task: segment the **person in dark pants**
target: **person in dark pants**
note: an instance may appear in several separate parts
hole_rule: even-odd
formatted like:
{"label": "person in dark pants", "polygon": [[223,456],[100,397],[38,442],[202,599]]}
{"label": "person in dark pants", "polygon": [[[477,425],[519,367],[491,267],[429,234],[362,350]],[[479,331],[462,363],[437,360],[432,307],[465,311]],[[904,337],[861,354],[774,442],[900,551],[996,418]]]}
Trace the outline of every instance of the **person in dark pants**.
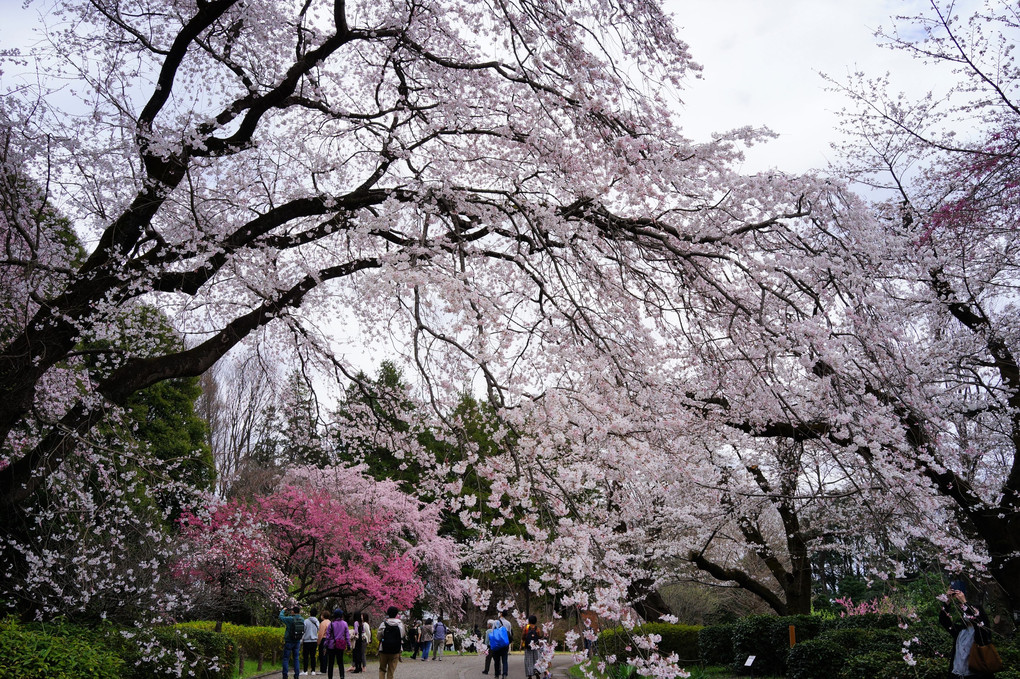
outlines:
{"label": "person in dark pants", "polygon": [[939,623],[953,636],[953,646],[950,656],[950,679],[994,679],[992,674],[974,672],[969,668],[968,661],[973,644],[986,645],[990,642],[991,633],[987,617],[982,607],[967,602],[967,586],[965,580],[957,579],[951,583],[948,592],[948,599],[941,608],[939,614]]}
{"label": "person in dark pants", "polygon": [[330,624],[330,618],[331,614],[327,611],[323,610],[318,632],[318,645],[319,667],[321,673],[326,675],[327,669],[327,664],[328,650],[326,646],[326,637]]}
{"label": "person in dark pants", "polygon": [[317,610],[313,608],[309,611],[310,616],[304,620],[304,627],[301,646],[302,654],[302,670],[305,675],[315,674],[315,663],[316,649],[318,645],[318,635],[319,621],[316,616]]}
{"label": "person in dark pants", "polygon": [[366,664],[367,647],[370,640],[370,629],[368,626],[368,618],[367,613],[360,613],[355,616],[354,633],[354,645],[352,655],[353,673],[360,673],[364,671]]}
{"label": "person in dark pants", "polygon": [[344,612],[340,609],[335,609],[331,617],[331,623],[326,635],[326,645],[329,650],[327,668],[327,679],[333,679],[333,672],[334,664],[338,662],[340,679],[345,678],[344,652],[351,647],[350,631],[347,623],[344,619]]}
{"label": "person in dark pants", "polygon": [[495,624],[495,620],[489,620],[487,623],[487,628],[486,633],[483,639],[485,644],[485,660],[483,674],[487,675],[489,674],[492,658],[491,650],[488,646],[489,637],[488,636]]}
{"label": "person in dark pants", "polygon": [[293,675],[295,679],[300,675],[298,652],[304,630],[304,618],[299,614],[300,608],[295,605],[287,609],[282,609],[278,617],[285,624],[282,666],[282,679],[287,679],[289,663],[293,666]]}
{"label": "person in dark pants", "polygon": [[508,673],[508,655],[510,647],[510,631],[508,626],[504,625],[501,619],[494,620],[494,627],[488,633],[489,650],[494,666],[494,675],[497,677],[505,677]]}
{"label": "person in dark pants", "polygon": [[418,621],[414,621],[406,632],[407,638],[412,652],[411,659],[416,659],[420,650],[419,644],[420,636],[420,626]]}

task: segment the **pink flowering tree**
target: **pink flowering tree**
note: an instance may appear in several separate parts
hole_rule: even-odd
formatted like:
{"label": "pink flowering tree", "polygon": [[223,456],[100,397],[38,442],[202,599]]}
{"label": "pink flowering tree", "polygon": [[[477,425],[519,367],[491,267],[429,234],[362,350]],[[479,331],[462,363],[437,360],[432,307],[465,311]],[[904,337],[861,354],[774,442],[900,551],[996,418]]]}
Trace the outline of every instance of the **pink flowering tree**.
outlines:
{"label": "pink flowering tree", "polygon": [[291,594],[303,602],[338,601],[346,608],[357,609],[368,607],[383,610],[392,604],[406,609],[426,593],[430,604],[457,611],[461,599],[459,548],[450,538],[439,537],[440,515],[436,505],[426,505],[400,490],[396,481],[377,481],[364,473],[364,468],[308,468],[295,468],[285,476],[278,491],[255,501],[284,571],[291,576]]}
{"label": "pink flowering tree", "polygon": [[184,587],[194,592],[192,611],[201,615],[210,615],[215,618],[218,630],[225,615],[264,603],[281,604],[287,598],[288,578],[278,566],[278,556],[257,514],[242,504],[233,502],[220,505],[203,515],[190,512],[180,518],[180,550],[173,572]]}

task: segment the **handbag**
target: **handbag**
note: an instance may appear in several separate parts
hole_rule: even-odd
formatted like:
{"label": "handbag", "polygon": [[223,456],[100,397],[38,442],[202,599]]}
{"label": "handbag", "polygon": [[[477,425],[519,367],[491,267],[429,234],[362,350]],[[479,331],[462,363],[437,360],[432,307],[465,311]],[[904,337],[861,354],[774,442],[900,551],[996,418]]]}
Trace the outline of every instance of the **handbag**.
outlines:
{"label": "handbag", "polygon": [[968,659],[968,665],[971,670],[977,673],[981,673],[990,674],[1001,671],[1004,667],[1002,660],[995,646],[991,643],[984,645],[979,645],[976,641],[972,645]]}

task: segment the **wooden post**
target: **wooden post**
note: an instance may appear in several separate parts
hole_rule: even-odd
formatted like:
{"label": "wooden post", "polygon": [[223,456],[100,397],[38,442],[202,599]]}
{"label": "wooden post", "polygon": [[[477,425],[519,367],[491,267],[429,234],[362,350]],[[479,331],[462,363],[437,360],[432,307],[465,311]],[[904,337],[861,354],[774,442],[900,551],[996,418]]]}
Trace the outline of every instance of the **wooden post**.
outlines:
{"label": "wooden post", "polygon": [[796,634],[794,625],[789,625],[789,643],[791,648],[795,647],[796,639]]}

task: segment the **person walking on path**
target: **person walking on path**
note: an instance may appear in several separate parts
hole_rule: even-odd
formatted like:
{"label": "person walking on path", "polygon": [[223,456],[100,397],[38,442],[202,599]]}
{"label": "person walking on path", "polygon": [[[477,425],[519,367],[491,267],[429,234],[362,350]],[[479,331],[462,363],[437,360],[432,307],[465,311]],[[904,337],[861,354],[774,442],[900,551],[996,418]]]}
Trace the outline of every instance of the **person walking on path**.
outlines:
{"label": "person walking on path", "polygon": [[300,670],[298,651],[304,631],[304,620],[300,614],[300,607],[293,604],[289,609],[281,609],[279,619],[285,624],[282,666],[282,679],[287,679],[289,663],[293,666],[293,677],[298,678]]}
{"label": "person walking on path", "polygon": [[441,619],[438,618],[433,628],[433,660],[442,661],[443,654],[445,649],[447,630]]}
{"label": "person walking on path", "polygon": [[322,614],[322,618],[319,624],[317,637],[318,645],[319,669],[322,674],[326,674],[327,670],[327,662],[328,650],[326,646],[326,637],[330,624],[331,613],[323,609]]}
{"label": "person walking on path", "polygon": [[350,630],[347,623],[344,619],[344,612],[340,609],[334,609],[332,619],[326,635],[326,644],[328,651],[327,678],[333,679],[333,670],[335,661],[339,666],[339,679],[345,678],[344,652],[351,646]]}
{"label": "person walking on path", "polygon": [[503,624],[502,620],[496,619],[493,628],[489,631],[488,638],[489,652],[493,661],[495,677],[506,677],[508,673],[508,655],[510,647],[510,631],[508,627]]}
{"label": "person walking on path", "polygon": [[371,633],[368,623],[368,615],[364,612],[356,615],[354,634],[354,648],[352,653],[353,673],[359,673],[363,672],[366,666],[367,652],[367,647],[371,638]]}
{"label": "person walking on path", "polygon": [[301,648],[302,652],[302,666],[303,674],[308,675],[315,675],[315,670],[316,650],[318,643],[318,635],[319,621],[316,616],[317,610],[312,607],[309,617],[304,620],[304,624]]}
{"label": "person walking on path", "polygon": [[429,657],[429,653],[434,639],[434,630],[431,618],[426,618],[419,632],[419,643],[423,651],[422,661],[427,661]]}
{"label": "person walking on path", "polygon": [[540,672],[536,669],[536,665],[542,653],[541,643],[543,638],[543,634],[537,623],[537,618],[534,614],[528,617],[528,623],[524,628],[522,634],[522,643],[524,650],[524,656],[525,676],[530,679],[532,677],[540,678]]}
{"label": "person walking on path", "polygon": [[379,650],[379,679],[394,679],[396,668],[401,656],[403,639],[406,633],[402,622],[397,617],[399,610],[396,606],[390,606],[387,610],[387,617],[379,627],[377,631],[380,643]]}
{"label": "person walking on path", "polygon": [[487,675],[489,674],[492,658],[491,650],[488,645],[489,641],[489,634],[495,626],[496,621],[491,619],[487,621],[487,627],[485,635],[479,643],[479,652],[484,652],[485,656],[485,660],[483,674]]}
{"label": "person walking on path", "polygon": [[416,620],[411,623],[410,629],[407,632],[407,639],[410,644],[410,650],[412,651],[411,660],[416,659],[420,651],[420,623]]}

